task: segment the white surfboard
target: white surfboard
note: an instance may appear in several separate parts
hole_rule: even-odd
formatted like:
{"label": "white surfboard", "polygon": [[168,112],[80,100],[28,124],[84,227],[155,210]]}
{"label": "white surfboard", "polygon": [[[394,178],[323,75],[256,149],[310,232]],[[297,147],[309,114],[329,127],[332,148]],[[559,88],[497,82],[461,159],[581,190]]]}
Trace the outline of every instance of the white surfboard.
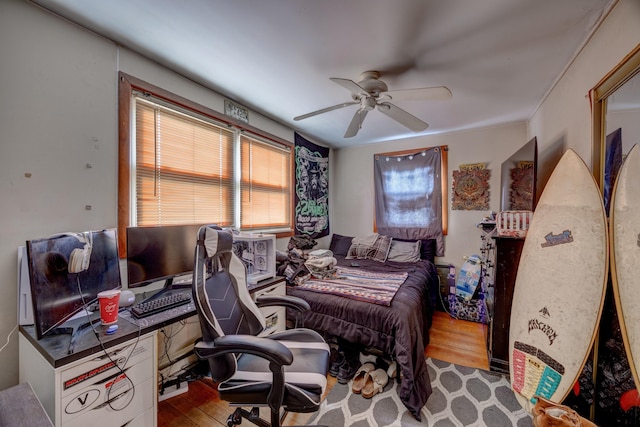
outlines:
{"label": "white surfboard", "polygon": [[621,331],[630,367],[635,381],[636,387],[640,387],[638,375],[640,359],[640,208],[640,149],[639,145],[634,145],[630,151],[618,175],[613,192],[610,215],[611,266],[613,289]]}
{"label": "white surfboard", "polygon": [[509,347],[511,384],[517,398],[524,408],[530,411],[535,403],[534,395],[538,395],[559,403],[567,396],[578,378],[590,352],[602,311],[606,286],[608,263],[607,225],[601,193],[587,166],[573,150],[568,149],[552,173],[535,210],[524,244],[517,273],[511,313]]}

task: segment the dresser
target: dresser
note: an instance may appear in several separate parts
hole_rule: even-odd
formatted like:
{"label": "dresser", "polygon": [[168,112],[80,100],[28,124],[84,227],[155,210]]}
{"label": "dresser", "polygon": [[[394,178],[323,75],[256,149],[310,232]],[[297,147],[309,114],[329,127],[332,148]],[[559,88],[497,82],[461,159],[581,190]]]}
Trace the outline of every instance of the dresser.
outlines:
{"label": "dresser", "polygon": [[509,374],[509,332],[512,300],[518,266],[524,242],[524,238],[498,237],[496,231],[483,227],[481,254],[483,261],[482,286],[485,294],[485,300],[488,322],[486,341],[490,370]]}

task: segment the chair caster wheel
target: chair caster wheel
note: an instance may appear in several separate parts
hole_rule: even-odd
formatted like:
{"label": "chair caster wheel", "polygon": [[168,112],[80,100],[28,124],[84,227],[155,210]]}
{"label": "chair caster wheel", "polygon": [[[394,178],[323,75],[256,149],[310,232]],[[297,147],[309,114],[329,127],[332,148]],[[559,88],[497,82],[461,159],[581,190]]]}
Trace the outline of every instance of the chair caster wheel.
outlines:
{"label": "chair caster wheel", "polygon": [[227,427],[232,427],[236,425],[240,425],[242,421],[241,413],[237,410],[227,418]]}

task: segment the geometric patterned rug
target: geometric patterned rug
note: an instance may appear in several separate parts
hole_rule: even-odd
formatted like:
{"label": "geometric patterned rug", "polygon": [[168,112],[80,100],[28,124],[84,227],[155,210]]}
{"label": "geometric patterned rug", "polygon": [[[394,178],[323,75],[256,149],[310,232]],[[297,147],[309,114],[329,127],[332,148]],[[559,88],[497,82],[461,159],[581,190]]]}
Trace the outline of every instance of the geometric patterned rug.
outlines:
{"label": "geometric patterned rug", "polygon": [[440,427],[493,426],[506,427],[510,426],[531,427],[533,418],[518,403],[505,376],[473,368],[464,367],[433,359],[426,358],[433,391],[426,404],[421,411],[422,421],[417,421],[400,401],[397,392],[397,382],[391,379],[383,391],[369,400],[351,392],[351,382],[344,384],[336,383],[321,405],[320,409],[310,419],[309,424],[322,424],[330,426],[372,427],[393,426],[427,426]]}

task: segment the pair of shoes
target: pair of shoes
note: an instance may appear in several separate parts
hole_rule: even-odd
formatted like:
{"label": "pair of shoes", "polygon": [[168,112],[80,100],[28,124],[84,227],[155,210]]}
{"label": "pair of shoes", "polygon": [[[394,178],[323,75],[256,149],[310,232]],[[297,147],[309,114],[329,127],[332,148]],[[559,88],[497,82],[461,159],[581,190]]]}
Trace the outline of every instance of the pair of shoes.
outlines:
{"label": "pair of shoes", "polygon": [[368,399],[372,398],[373,396],[382,391],[389,381],[389,377],[384,369],[380,368],[374,370],[367,373],[364,385],[361,390],[362,396]]}
{"label": "pair of shoes", "polygon": [[535,405],[532,411],[534,427],[598,427],[594,423],[582,417],[574,410],[567,406],[561,405],[546,399],[540,396],[534,396],[537,400]]}
{"label": "pair of shoes", "polygon": [[344,353],[344,362],[340,365],[337,377],[338,383],[345,384],[349,382],[355,375],[360,366],[359,357],[359,352],[357,353]]}
{"label": "pair of shoes", "polygon": [[360,394],[362,389],[366,383],[370,373],[376,369],[375,365],[371,362],[366,362],[358,369],[353,379],[352,390],[353,394]]}

